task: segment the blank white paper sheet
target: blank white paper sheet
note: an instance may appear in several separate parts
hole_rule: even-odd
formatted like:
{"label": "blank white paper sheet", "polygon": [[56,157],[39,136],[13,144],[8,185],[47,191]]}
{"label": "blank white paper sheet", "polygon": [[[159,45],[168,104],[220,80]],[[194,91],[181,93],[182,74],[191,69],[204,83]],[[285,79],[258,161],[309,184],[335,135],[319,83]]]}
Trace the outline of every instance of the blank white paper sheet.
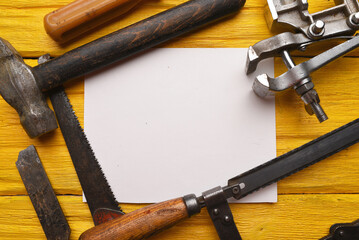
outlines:
{"label": "blank white paper sheet", "polygon": [[[259,65],[259,71],[248,76],[245,75],[246,49],[232,48],[219,49],[211,48],[160,48],[154,49],[87,77],[85,83],[85,131],[107,179],[116,197],[119,202],[144,203],[158,202],[194,193],[198,196],[203,192],[219,185],[225,186],[229,179],[274,158],[276,153],[275,108],[274,100],[264,100],[256,96],[252,90],[252,84],[255,76],[259,73],[266,73],[273,75],[273,60],[269,59]],[[277,198],[277,189],[275,184],[241,200],[247,202],[275,202]]]}

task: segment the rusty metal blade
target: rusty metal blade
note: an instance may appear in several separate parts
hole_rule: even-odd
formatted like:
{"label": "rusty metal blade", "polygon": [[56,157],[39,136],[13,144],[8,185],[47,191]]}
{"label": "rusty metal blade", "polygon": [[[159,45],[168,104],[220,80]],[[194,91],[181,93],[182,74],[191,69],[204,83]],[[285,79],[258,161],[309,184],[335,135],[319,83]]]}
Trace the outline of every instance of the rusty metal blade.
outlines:
{"label": "rusty metal blade", "polygon": [[17,167],[35,210],[37,214],[47,239],[60,240],[69,239],[71,231],[64,214],[62,210],[43,167],[40,160],[35,147],[32,145],[20,152],[16,164]]}
{"label": "rusty metal blade", "polygon": [[83,130],[75,114],[63,87],[60,87],[50,92],[50,98],[58,120],[59,125],[66,143],[81,185],[93,218],[95,225],[99,224],[120,216],[124,214],[118,204],[98,162]]}

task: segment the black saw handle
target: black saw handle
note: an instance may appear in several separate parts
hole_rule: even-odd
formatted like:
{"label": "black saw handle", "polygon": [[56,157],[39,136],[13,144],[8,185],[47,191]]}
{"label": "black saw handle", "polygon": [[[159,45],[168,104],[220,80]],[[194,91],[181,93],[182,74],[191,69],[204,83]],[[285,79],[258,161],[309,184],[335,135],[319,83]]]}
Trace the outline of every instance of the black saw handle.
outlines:
{"label": "black saw handle", "polygon": [[110,64],[124,59],[137,53],[160,44],[192,30],[236,12],[244,5],[245,0],[191,0],[175,7],[117,31],[66,53],[52,60],[37,66],[33,69],[39,87],[42,91],[46,91],[63,84],[65,81],[79,77]]}

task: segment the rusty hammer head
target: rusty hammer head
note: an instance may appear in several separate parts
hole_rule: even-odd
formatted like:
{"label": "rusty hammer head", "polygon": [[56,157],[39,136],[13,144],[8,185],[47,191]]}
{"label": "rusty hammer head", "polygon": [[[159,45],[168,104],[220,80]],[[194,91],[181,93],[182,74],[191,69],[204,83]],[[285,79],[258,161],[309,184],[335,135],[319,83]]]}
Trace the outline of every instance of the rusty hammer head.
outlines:
{"label": "rusty hammer head", "polygon": [[57,124],[55,116],[52,110],[48,106],[42,93],[38,87],[31,67],[25,64],[19,53],[12,47],[10,43],[0,37],[0,93],[6,102],[8,102],[18,113],[20,117],[20,121],[27,134],[32,138],[36,137],[57,128]]}

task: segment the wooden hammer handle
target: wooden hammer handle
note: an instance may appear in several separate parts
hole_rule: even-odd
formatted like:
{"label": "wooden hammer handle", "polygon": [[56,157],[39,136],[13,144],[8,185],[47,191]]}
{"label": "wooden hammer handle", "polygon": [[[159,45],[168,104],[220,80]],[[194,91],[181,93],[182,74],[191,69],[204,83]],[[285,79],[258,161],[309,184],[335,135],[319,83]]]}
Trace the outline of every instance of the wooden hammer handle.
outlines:
{"label": "wooden hammer handle", "polygon": [[67,81],[84,75],[118,61],[123,60],[138,53],[193,30],[229,15],[237,12],[244,4],[246,0],[192,0],[148,18],[89,43],[33,68],[33,72],[36,77],[36,81],[39,88],[43,91],[47,91],[62,84]]}
{"label": "wooden hammer handle", "polygon": [[[126,12],[136,5],[141,0],[77,0],[46,15],[44,19],[44,24],[46,32],[56,41],[61,41],[76,37],[77,36],[85,31],[85,29],[80,30],[71,32],[71,36],[68,35],[69,31],[79,26],[84,23],[89,21],[113,9],[118,8],[117,16],[122,14]],[[95,27],[95,25],[91,27]]]}
{"label": "wooden hammer handle", "polygon": [[178,198],[172,200],[150,205],[132,212],[110,221],[94,227],[86,231],[80,236],[79,240],[97,240],[101,239],[112,240],[116,239],[127,240],[133,240],[142,239],[148,237],[174,225],[180,221],[189,217],[183,198]]}

